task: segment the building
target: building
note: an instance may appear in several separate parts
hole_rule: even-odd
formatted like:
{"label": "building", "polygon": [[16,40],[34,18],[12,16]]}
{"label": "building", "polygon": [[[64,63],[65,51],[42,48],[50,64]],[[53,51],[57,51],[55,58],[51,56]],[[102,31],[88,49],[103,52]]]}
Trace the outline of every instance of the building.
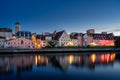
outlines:
{"label": "building", "polygon": [[57,46],[68,46],[68,44],[71,40],[70,37],[65,30],[57,32],[56,32],[53,37],[53,40],[56,41],[57,41]]}
{"label": "building", "polygon": [[93,29],[89,29],[88,31],[87,29],[87,34],[94,34],[95,32],[95,30]]}
{"label": "building", "polygon": [[20,24],[21,23],[17,22],[15,24],[15,33],[19,32],[20,30]]}
{"label": "building", "polygon": [[16,33],[16,37],[18,38],[23,37],[29,39],[31,39],[32,35],[33,34],[29,31],[20,31]]}
{"label": "building", "polygon": [[0,35],[1,37],[5,37],[6,40],[12,39],[12,29],[8,28],[0,28]]}
{"label": "building", "polygon": [[1,48],[5,47],[6,41],[5,37],[1,37],[0,35],[0,47],[3,47]]}
{"label": "building", "polygon": [[76,32],[70,34],[71,41],[74,43],[74,46],[83,46],[83,35],[85,34],[81,33],[74,33]]}
{"label": "building", "polygon": [[38,43],[41,47],[45,47],[49,45],[48,41],[51,41],[52,39],[53,38],[49,35],[44,35],[42,32],[42,35],[37,35],[36,38],[37,45]]}
{"label": "building", "polygon": [[13,47],[24,48],[33,48],[34,46],[34,44],[32,40],[24,38],[25,37],[21,37],[21,38],[12,39],[7,41],[7,45],[8,43],[9,47]]}
{"label": "building", "polygon": [[83,45],[86,46],[90,45],[91,46],[114,46],[114,37],[113,33],[108,33],[110,34],[104,33],[93,33],[95,34],[91,33],[93,34],[89,33],[90,34],[86,33],[83,37],[84,41],[83,39]]}

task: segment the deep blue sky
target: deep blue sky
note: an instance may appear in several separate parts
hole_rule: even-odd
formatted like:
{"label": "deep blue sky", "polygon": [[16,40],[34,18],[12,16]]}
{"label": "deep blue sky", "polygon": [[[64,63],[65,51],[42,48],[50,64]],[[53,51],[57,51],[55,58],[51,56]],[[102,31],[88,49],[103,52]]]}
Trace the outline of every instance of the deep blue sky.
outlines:
{"label": "deep blue sky", "polygon": [[68,33],[73,32],[84,32],[88,29],[94,28],[96,31],[97,32],[106,31],[110,32],[114,32],[116,35],[120,35],[120,0],[0,0],[0,27],[9,27],[13,29],[13,33],[14,31],[14,24],[17,20],[18,21],[21,23],[21,30],[25,30],[39,33],[46,32],[52,32],[55,30],[59,31],[60,30],[66,30]]}

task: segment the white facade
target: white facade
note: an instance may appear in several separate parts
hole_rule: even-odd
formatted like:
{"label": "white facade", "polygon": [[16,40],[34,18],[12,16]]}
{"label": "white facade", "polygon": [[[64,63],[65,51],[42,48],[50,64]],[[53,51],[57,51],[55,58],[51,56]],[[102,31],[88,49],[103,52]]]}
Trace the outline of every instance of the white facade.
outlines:
{"label": "white facade", "polygon": [[71,41],[71,40],[68,34],[64,31],[61,37],[59,38],[58,43],[59,46],[66,46],[69,41]]}
{"label": "white facade", "polygon": [[5,37],[7,40],[12,39],[12,32],[0,32],[0,36]]}
{"label": "white facade", "polygon": [[46,47],[48,44],[46,40],[42,40],[41,47]]}
{"label": "white facade", "polygon": [[51,41],[52,39],[52,37],[50,36],[46,36],[45,39],[47,41]]}
{"label": "white facade", "polygon": [[78,46],[78,39],[71,39],[71,42],[75,43],[74,44],[74,46]]}
{"label": "white facade", "polygon": [[5,39],[0,39],[0,47],[5,47],[6,41]]}
{"label": "white facade", "polygon": [[84,39],[83,44],[85,46],[89,45],[88,42],[88,35],[86,33],[83,37],[83,41]]}

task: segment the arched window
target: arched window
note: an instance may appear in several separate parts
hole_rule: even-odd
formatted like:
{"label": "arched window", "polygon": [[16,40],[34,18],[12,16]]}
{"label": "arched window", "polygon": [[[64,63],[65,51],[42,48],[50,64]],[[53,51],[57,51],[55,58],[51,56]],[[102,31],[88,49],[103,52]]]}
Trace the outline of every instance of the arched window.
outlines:
{"label": "arched window", "polygon": [[23,40],[21,40],[21,44],[24,44]]}

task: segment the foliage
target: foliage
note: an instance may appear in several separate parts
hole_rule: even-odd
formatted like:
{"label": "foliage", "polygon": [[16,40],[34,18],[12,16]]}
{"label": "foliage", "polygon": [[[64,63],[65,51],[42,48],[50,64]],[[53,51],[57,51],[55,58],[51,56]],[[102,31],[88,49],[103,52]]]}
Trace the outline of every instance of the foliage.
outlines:
{"label": "foliage", "polygon": [[114,42],[116,47],[120,47],[120,37],[119,37],[114,41],[116,42]]}
{"label": "foliage", "polygon": [[46,47],[54,47],[58,44],[57,43],[56,41],[48,41],[48,44],[50,44]]}

